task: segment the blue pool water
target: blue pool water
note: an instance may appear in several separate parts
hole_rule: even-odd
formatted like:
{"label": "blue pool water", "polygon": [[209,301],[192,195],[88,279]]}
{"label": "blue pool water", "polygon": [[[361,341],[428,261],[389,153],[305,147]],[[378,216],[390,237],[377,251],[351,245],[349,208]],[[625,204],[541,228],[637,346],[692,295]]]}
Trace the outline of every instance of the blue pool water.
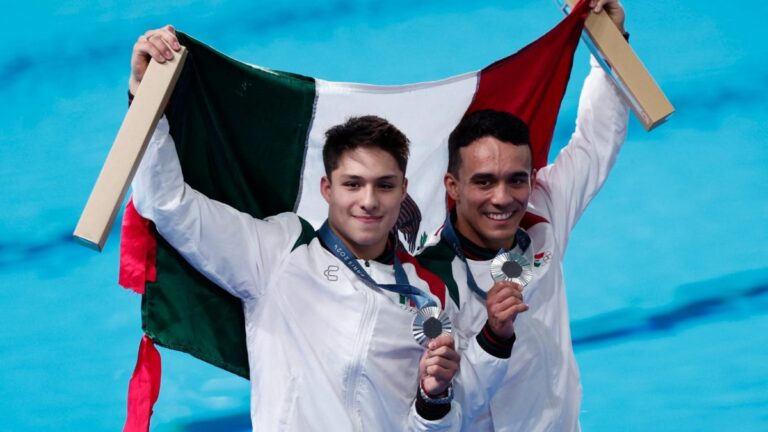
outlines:
{"label": "blue pool water", "polygon": [[[0,301],[1,431],[82,430],[119,430],[125,418],[126,391],[140,339],[139,297],[117,286],[118,235],[114,232],[101,255],[76,245],[69,238],[125,111],[128,63],[133,40],[146,29],[169,23],[242,60],[331,80],[394,84],[437,79],[479,68],[524,46],[561,19],[553,2],[463,1],[313,1],[287,0],[264,2],[200,0],[157,2],[143,0],[131,2],[38,1],[6,6],[0,28]],[[628,0],[626,5],[632,44],[678,110],[669,123],[648,134],[633,119],[627,142],[609,181],[574,231],[565,265],[574,342],[585,388],[581,423],[586,431],[759,431],[768,430],[768,108],[768,64],[762,24],[766,3],[687,2],[674,0],[656,4]],[[162,350],[164,370],[162,389],[152,422],[156,431],[248,430],[248,382],[176,352]],[[553,147],[563,146],[572,129],[580,83],[587,71],[587,54],[582,47],[577,54],[573,78],[562,109]]]}

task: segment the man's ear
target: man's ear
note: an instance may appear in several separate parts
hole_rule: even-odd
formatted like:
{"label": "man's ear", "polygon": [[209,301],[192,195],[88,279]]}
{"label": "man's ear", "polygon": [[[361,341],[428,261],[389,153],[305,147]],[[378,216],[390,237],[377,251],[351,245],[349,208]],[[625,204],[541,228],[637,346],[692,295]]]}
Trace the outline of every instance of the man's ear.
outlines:
{"label": "man's ear", "polygon": [[446,191],[451,199],[457,202],[459,197],[459,189],[458,180],[451,172],[447,172],[444,177],[444,184]]}
{"label": "man's ear", "polygon": [[321,193],[325,200],[328,202],[330,201],[330,197],[331,181],[327,176],[323,176],[321,179],[320,185]]}
{"label": "man's ear", "polygon": [[536,179],[536,177],[538,170],[533,168],[531,176],[530,183],[532,190],[535,185]]}

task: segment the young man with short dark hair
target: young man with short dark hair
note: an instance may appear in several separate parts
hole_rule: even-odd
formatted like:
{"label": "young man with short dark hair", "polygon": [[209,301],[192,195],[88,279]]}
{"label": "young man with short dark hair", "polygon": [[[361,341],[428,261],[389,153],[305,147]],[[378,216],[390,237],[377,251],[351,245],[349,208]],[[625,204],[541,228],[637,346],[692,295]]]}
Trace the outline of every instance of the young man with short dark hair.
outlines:
{"label": "young man with short dark hair", "polygon": [[[243,302],[252,389],[252,419],[254,430],[307,430],[420,429],[457,424],[461,412],[455,402],[431,405],[428,398],[418,399],[419,369],[423,348],[415,342],[411,332],[414,311],[399,301],[400,294],[384,288],[395,281],[394,269],[398,264],[424,301],[436,302],[425,282],[417,277],[414,266],[397,263],[391,231],[406,193],[406,180],[401,166],[408,154],[406,137],[382,119],[366,117],[352,120],[329,131],[328,162],[330,173],[322,179],[321,190],[329,205],[329,221],[317,232],[294,213],[285,213],[259,220],[206,197],[185,185],[167,123],[162,119],[134,179],[134,204],[141,215],[153,221],[159,233],[198,270]],[[433,341],[436,345],[423,360],[422,368],[429,368],[430,374],[421,377],[424,393],[438,395],[447,390],[460,362],[451,337],[445,335]],[[368,130],[373,122],[384,132],[363,134],[364,142],[351,144],[346,135]],[[326,277],[333,268],[333,278]]]}
{"label": "young man with short dark hair", "polygon": [[[528,128],[520,119],[508,113],[493,111],[478,111],[465,117],[449,137],[449,166],[444,181],[447,193],[455,204],[441,231],[418,256],[420,262],[441,277],[458,302],[459,313],[453,324],[460,338],[481,331],[509,341],[509,370],[486,410],[475,417],[464,417],[464,429],[473,431],[577,431],[582,389],[572,347],[562,266],[562,261],[571,231],[588,204],[604,183],[627,133],[628,107],[609,78],[593,58],[591,71],[585,82],[580,99],[576,129],[569,143],[552,163],[537,171],[533,169]],[[488,307],[494,297],[505,293],[524,298],[515,318],[502,328],[491,328],[493,307]],[[524,278],[496,281],[491,273],[500,250],[530,270],[530,281]],[[624,12],[617,0],[593,0],[593,7],[606,9],[623,33]]]}

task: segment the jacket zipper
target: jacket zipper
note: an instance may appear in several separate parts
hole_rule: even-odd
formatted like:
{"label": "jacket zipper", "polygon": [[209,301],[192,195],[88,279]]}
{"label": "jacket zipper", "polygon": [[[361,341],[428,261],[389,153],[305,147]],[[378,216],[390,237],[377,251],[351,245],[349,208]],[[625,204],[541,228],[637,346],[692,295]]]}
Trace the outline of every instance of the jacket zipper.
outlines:
{"label": "jacket zipper", "polygon": [[349,370],[349,377],[346,398],[346,406],[348,411],[351,415],[354,429],[359,431],[363,431],[362,422],[359,411],[355,405],[355,401],[362,372],[363,363],[366,357],[368,347],[372,330],[374,310],[375,306],[375,296],[367,286],[362,291],[365,298],[365,304],[362,312],[362,316],[355,344],[354,358]]}

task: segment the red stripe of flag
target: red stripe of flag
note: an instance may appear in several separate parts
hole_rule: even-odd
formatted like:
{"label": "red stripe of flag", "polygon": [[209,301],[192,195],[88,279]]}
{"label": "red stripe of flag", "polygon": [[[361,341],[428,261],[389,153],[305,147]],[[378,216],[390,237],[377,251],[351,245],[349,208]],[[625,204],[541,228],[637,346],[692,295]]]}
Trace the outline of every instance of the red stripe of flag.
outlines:
{"label": "red stripe of flag", "polygon": [[561,103],[571,72],[574,53],[583,29],[585,19],[589,11],[587,0],[582,0],[562,22],[542,37],[514,54],[496,62],[481,71],[477,91],[468,109],[466,114],[485,109],[491,109],[512,113],[529,125],[534,168],[538,169],[546,165],[553,132]]}

